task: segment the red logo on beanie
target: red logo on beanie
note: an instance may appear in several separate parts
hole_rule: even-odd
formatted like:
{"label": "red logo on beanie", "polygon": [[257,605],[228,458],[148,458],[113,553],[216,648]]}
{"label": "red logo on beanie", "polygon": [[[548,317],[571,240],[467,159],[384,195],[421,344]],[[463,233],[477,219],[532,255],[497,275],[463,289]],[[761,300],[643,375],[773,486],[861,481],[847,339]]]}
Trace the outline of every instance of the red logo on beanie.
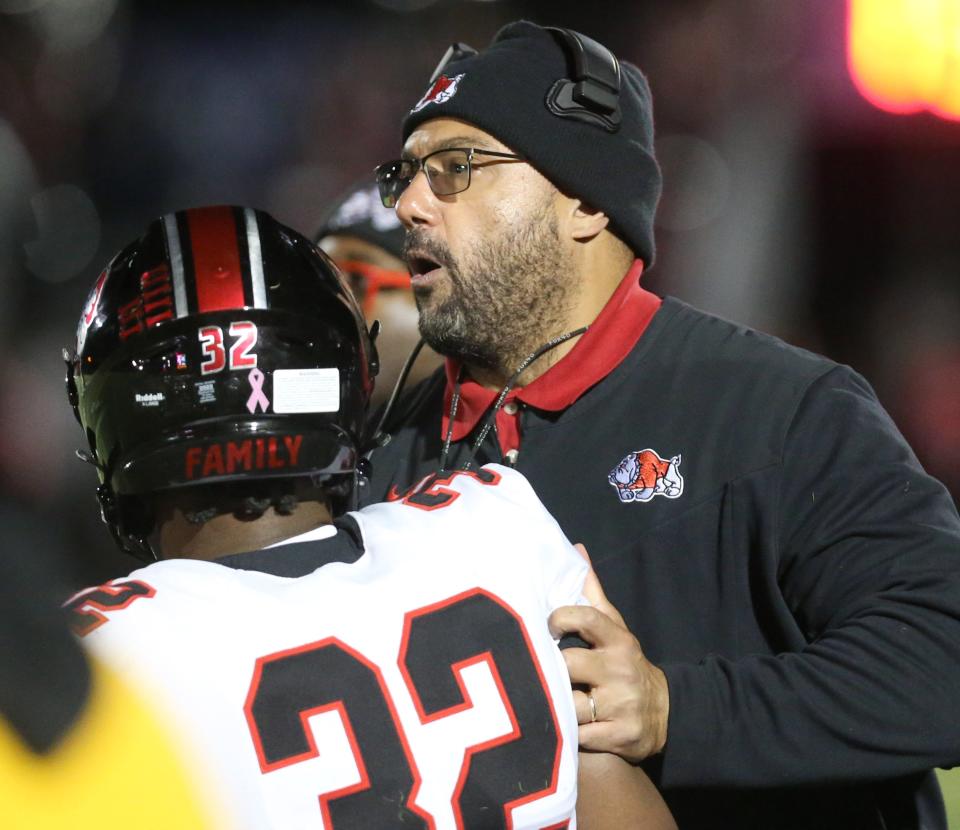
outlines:
{"label": "red logo on beanie", "polygon": [[441,104],[449,100],[456,94],[459,82],[464,77],[463,73],[450,78],[445,75],[441,75],[431,86],[425,94],[410,112],[418,112],[431,103]]}

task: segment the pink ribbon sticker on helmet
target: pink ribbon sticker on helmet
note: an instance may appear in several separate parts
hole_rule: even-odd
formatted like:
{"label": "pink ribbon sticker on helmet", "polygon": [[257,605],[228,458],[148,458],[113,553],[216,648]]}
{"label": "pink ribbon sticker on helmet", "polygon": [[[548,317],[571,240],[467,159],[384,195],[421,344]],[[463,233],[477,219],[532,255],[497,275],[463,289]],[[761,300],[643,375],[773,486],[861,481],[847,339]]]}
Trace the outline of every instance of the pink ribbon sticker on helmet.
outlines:
{"label": "pink ribbon sticker on helmet", "polygon": [[267,412],[270,404],[268,399],[262,390],[263,384],[265,377],[262,371],[257,368],[250,370],[248,377],[252,391],[252,393],[246,405],[250,413],[254,414],[259,405],[263,412]]}

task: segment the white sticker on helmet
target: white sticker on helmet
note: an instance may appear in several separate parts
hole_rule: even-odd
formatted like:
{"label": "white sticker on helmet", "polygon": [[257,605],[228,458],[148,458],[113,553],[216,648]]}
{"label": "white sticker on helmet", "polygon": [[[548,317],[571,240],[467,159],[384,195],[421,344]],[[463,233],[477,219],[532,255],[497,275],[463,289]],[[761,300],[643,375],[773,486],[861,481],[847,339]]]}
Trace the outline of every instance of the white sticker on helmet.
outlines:
{"label": "white sticker on helmet", "polygon": [[340,383],[339,370],[335,368],[318,368],[314,369],[282,369],[273,371],[273,411],[282,414],[333,412],[339,411],[340,401]]}

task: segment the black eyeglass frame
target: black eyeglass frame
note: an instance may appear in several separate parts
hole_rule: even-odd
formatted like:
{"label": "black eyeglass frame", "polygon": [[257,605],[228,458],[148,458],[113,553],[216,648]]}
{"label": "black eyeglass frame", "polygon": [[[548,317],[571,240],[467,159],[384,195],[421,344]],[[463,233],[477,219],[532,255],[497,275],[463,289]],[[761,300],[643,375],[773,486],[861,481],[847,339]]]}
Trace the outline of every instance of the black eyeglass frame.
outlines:
{"label": "black eyeglass frame", "polygon": [[[418,172],[423,171],[432,192],[438,196],[451,196],[465,191],[470,187],[472,180],[472,167],[474,154],[521,161],[527,161],[524,157],[517,154],[493,151],[472,147],[446,147],[434,151],[419,159],[403,158],[380,164],[374,171],[382,204],[387,208],[394,208],[399,198],[416,176]],[[463,187],[447,192],[438,192],[425,165],[428,160],[434,156],[451,151],[465,152],[467,156],[467,170],[466,183]],[[390,182],[384,181],[384,175],[391,170],[404,164],[414,165],[414,172],[406,178],[405,184],[395,180]]]}

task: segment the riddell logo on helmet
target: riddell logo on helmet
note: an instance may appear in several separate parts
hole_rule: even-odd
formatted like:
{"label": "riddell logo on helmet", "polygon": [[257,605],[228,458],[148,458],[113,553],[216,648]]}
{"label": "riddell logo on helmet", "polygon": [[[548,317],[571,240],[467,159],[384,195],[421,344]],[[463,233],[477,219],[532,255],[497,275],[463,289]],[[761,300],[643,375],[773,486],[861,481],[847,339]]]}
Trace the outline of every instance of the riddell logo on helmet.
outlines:
{"label": "riddell logo on helmet", "polygon": [[297,466],[299,453],[303,439],[303,435],[288,435],[281,438],[273,437],[220,442],[204,446],[189,447],[185,453],[185,479],[190,480],[217,475],[226,475],[259,470],[275,470]]}
{"label": "riddell logo on helmet", "polygon": [[465,74],[460,74],[450,78],[445,75],[441,75],[431,86],[425,94],[410,112],[418,112],[430,104],[442,104],[449,100],[456,94],[459,83]]}
{"label": "riddell logo on helmet", "polygon": [[165,401],[165,395],[161,392],[154,393],[144,393],[146,394],[135,393],[135,402],[142,406],[155,407],[159,406],[159,404]]}

